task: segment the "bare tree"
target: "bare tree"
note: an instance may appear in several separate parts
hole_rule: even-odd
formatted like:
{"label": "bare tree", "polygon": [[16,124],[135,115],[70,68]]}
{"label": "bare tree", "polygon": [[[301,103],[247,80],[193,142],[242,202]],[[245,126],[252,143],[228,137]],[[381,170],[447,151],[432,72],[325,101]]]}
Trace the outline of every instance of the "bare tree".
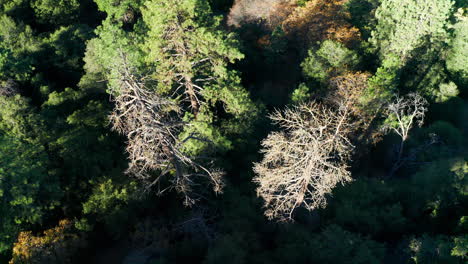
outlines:
{"label": "bare tree", "polygon": [[401,141],[397,151],[397,159],[388,176],[392,176],[403,164],[403,160],[402,157],[404,149],[404,143],[408,138],[409,132],[414,125],[422,126],[427,108],[428,102],[423,97],[416,93],[411,93],[402,97],[396,97],[395,101],[387,106],[387,111],[388,117],[383,127],[384,132],[388,132],[393,131],[401,137]]}
{"label": "bare tree", "polygon": [[[129,164],[128,173],[149,182],[148,188],[158,185],[157,191],[160,195],[165,191],[172,188],[185,195],[185,204],[190,205],[194,203],[198,194],[194,192],[194,187],[200,184],[195,179],[204,178],[210,181],[216,193],[221,192],[223,185],[222,177],[223,173],[219,170],[211,168],[212,160],[208,160],[201,157],[192,157],[184,151],[184,143],[190,140],[206,140],[193,134],[181,139],[180,134],[183,127],[189,125],[182,121],[180,107],[171,100],[160,96],[154,91],[147,88],[144,79],[136,77],[125,64],[121,73],[121,85],[115,100],[115,108],[110,118],[113,125],[113,129],[126,136],[128,140],[126,149],[129,156]],[[160,188],[161,178],[170,175],[171,184],[168,188]]]}
{"label": "bare tree", "polygon": [[289,108],[282,112],[276,111],[270,118],[284,130],[272,133],[262,142],[264,157],[262,161],[254,165],[255,177],[254,182],[258,184],[257,195],[264,199],[266,208],[265,215],[270,219],[274,218],[280,220],[292,220],[294,210],[300,206],[304,206],[309,211],[326,205],[326,195],[331,193],[332,189],[338,184],[343,184],[351,180],[348,164],[353,146],[347,136],[353,125],[349,122],[350,103],[344,103],[336,111],[318,103],[312,102]]}

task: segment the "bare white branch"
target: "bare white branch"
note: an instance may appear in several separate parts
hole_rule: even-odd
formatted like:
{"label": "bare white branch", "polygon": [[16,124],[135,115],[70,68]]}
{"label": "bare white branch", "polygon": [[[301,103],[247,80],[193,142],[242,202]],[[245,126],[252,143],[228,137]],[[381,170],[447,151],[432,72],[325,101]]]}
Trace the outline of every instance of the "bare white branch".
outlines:
{"label": "bare white branch", "polygon": [[258,184],[257,195],[264,199],[266,209],[265,214],[269,219],[291,220],[295,209],[301,205],[310,210],[326,206],[326,195],[331,193],[336,184],[343,184],[351,180],[348,164],[353,147],[347,137],[351,125],[349,121],[349,108],[345,104],[336,111],[317,103],[313,102],[289,108],[282,112],[276,111],[270,118],[282,128],[282,132],[273,132],[262,142],[264,157],[262,161],[254,165],[254,170],[257,175],[253,181]]}
{"label": "bare white branch", "polygon": [[182,121],[180,107],[173,101],[159,95],[145,86],[145,82],[133,75],[128,66],[124,65],[121,71],[121,85],[115,100],[115,108],[110,118],[113,125],[113,129],[126,136],[128,140],[126,149],[129,156],[129,167],[127,172],[136,177],[149,182],[148,187],[160,186],[162,176],[170,176],[171,185],[167,188],[158,187],[158,193],[162,194],[168,189],[174,188],[178,192],[185,195],[185,204],[190,205],[194,203],[198,194],[194,191],[194,187],[198,185],[196,178],[207,178],[211,183],[216,193],[222,192],[223,184],[222,176],[223,172],[197,162],[198,158],[189,156],[183,149],[184,144],[189,140],[204,140],[193,134],[181,139],[180,134],[184,125],[189,125]]}

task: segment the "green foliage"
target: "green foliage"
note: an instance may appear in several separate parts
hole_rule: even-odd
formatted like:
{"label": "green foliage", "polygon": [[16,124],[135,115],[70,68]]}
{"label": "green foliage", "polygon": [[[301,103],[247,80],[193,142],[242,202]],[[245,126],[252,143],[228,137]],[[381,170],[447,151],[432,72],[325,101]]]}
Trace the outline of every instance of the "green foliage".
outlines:
{"label": "green foliage", "polygon": [[[106,127],[107,122],[108,105],[102,102],[95,100],[89,100],[89,95],[82,91],[78,91],[68,88],[61,92],[54,92],[49,95],[49,99],[44,103],[42,113],[48,125],[54,132],[54,138],[50,142],[50,148],[57,156],[57,160],[54,160],[56,173],[64,175],[64,182],[67,188],[78,189],[84,189],[89,187],[88,180],[105,175],[110,175],[119,174],[124,164],[116,165],[117,161],[123,162],[123,158],[118,143],[115,139],[114,135],[110,133]],[[86,196],[86,192],[76,192],[75,194],[82,199]]]}
{"label": "green foliage", "polygon": [[108,92],[112,94],[117,93],[114,87],[118,87],[119,73],[122,62],[122,55],[125,54],[125,59],[127,63],[134,67],[140,66],[141,55],[138,46],[139,41],[142,37],[130,32],[123,31],[121,23],[115,23],[110,19],[106,19],[95,31],[97,37],[88,41],[84,59],[85,64],[83,69],[87,72],[82,78],[79,84],[80,88],[87,89],[102,86],[104,81],[109,81]]}
{"label": "green foliage", "polygon": [[412,239],[409,246],[410,251],[412,256],[411,257],[415,263],[422,263],[426,264],[437,263],[460,263],[457,258],[451,256],[451,251],[453,244],[447,237],[443,236],[434,236],[424,235],[421,237]]}
{"label": "green foliage", "polygon": [[367,40],[370,36],[372,29],[375,28],[376,20],[374,16],[375,9],[380,5],[381,0],[351,0],[346,2],[346,6],[351,15],[351,20],[352,24],[356,26],[360,29],[363,39]]}
{"label": "green foliage", "polygon": [[388,232],[394,235],[405,232],[404,228],[407,224],[407,221],[403,214],[403,208],[397,198],[397,192],[394,187],[377,180],[370,180],[362,179],[354,182],[346,187],[341,187],[335,194],[334,201],[331,205],[332,222],[349,229],[357,231],[362,234],[367,234],[373,236],[383,235]]}
{"label": "green foliage", "polygon": [[0,131],[10,137],[15,138],[28,142],[42,142],[46,137],[42,121],[38,115],[34,111],[29,104],[29,100],[19,95],[11,97],[0,96],[0,105],[3,105],[0,109]]}
{"label": "green foliage", "polygon": [[468,18],[463,13],[461,8],[457,14],[458,22],[454,26],[454,37],[451,42],[449,53],[447,59],[447,67],[450,71],[459,74],[464,80],[468,79],[468,22]]}
{"label": "green foliage", "polygon": [[[280,248],[277,252],[277,258],[283,263],[361,263],[382,263],[385,251],[383,245],[354,233],[349,232],[335,225],[330,225],[324,229],[321,233],[312,235],[310,238],[304,234],[290,234],[290,240],[286,241],[282,241]],[[307,232],[305,229],[301,232]]]}
{"label": "green foliage", "polygon": [[[120,245],[125,244],[158,257],[149,260],[158,263],[295,263],[465,263],[468,256],[467,220],[468,170],[467,156],[468,110],[467,96],[468,70],[468,25],[465,0],[366,0],[328,1],[332,6],[344,4],[346,21],[359,28],[362,40],[354,51],[335,41],[327,40],[312,46],[302,64],[298,61],[303,55],[291,33],[281,26],[270,32],[260,25],[245,25],[238,29],[225,28],[223,18],[233,4],[232,0],[11,0],[0,0],[0,263],[29,263],[40,260],[45,263],[100,262],[88,256],[98,255],[110,262],[123,262],[116,256],[125,254]],[[266,104],[279,108],[329,94],[328,82],[334,77],[356,71],[374,73],[360,102],[365,113],[377,114],[368,128],[370,134],[377,134],[382,122],[395,122],[394,118],[378,114],[394,95],[418,92],[431,102],[424,127],[412,130],[405,146],[404,164],[393,178],[381,178],[392,163],[392,136],[384,137],[376,146],[357,146],[350,167],[355,181],[334,191],[327,209],[304,213],[299,210],[290,224],[267,222],[253,190],[251,163],[260,160],[259,142],[273,127],[256,121]],[[109,130],[108,116],[113,106],[112,98],[119,93],[121,72],[124,61],[137,77],[144,77],[151,91],[178,104],[186,124],[179,138],[195,135],[204,140],[186,140],[181,150],[192,156],[214,156],[226,170],[226,187],[223,196],[208,197],[195,208],[182,208],[173,193],[163,197],[143,196],[141,186],[126,176],[125,141]],[[200,87],[198,95],[199,109],[195,110],[181,84],[187,80]],[[340,13],[323,20],[320,16],[310,25],[327,28],[343,23]],[[127,243],[130,235],[141,231],[135,219],[153,219],[150,231],[135,235],[137,242]],[[73,227],[90,236],[91,243],[85,249],[82,237]],[[435,134],[438,141],[428,145],[428,137]],[[258,96],[258,102],[252,102],[248,92]],[[302,7],[309,0],[301,0],[296,3]]]}
{"label": "green foliage", "polygon": [[444,83],[439,86],[439,90],[437,96],[436,102],[444,102],[450,99],[451,98],[456,97],[459,93],[459,91],[456,84],[452,82],[448,82],[450,83]]}
{"label": "green foliage", "polygon": [[415,194],[417,197],[416,201],[424,206],[425,210],[432,210],[432,216],[435,217],[442,215],[444,210],[449,210],[455,206],[462,203],[468,194],[468,179],[466,176],[468,172],[468,163],[459,157],[458,159],[442,160],[434,162],[428,166],[421,168],[411,179],[414,190],[418,190]]}
{"label": "green foliage", "polygon": [[308,51],[308,56],[301,65],[304,75],[311,78],[314,78],[322,82],[332,75],[336,75],[341,72],[344,72],[355,68],[359,62],[358,55],[353,51],[348,49],[341,43],[330,40],[325,40],[321,44],[319,49],[315,51],[312,49]]}
{"label": "green foliage", "polygon": [[204,264],[214,264],[222,262],[228,264],[236,264],[247,263],[247,253],[245,248],[245,244],[241,236],[237,235],[226,235],[217,240],[217,242],[213,248],[210,248],[209,252],[206,257]]}
{"label": "green foliage", "polygon": [[[353,263],[381,263],[384,258],[384,249],[382,245],[376,242],[346,231],[336,226],[328,226],[314,242],[316,243],[310,248],[314,248],[318,252],[317,256],[313,256],[314,262],[319,262]],[[335,253],[340,252],[340,255]]]}
{"label": "green foliage", "polygon": [[449,123],[444,121],[436,121],[428,127],[425,131],[429,134],[433,133],[433,134],[437,135],[438,138],[444,142],[444,143],[454,147],[461,147],[465,141],[465,139],[462,132],[458,129]]}
{"label": "green foliage", "polygon": [[33,224],[41,223],[45,214],[59,204],[58,200],[62,194],[56,177],[48,172],[48,157],[44,146],[42,143],[44,130],[36,114],[32,112],[26,101],[19,96],[7,98],[0,96],[0,102],[2,106],[0,110],[0,165],[0,196],[2,201],[0,205],[0,212],[2,216],[0,238],[0,252],[3,252],[11,247],[13,241],[21,228]]}
{"label": "green foliage", "polygon": [[399,1],[389,0],[382,0],[381,4],[377,9],[375,13],[378,22],[376,28],[372,32],[371,42],[377,47],[382,58],[386,58],[388,53],[393,53],[400,57],[403,61],[411,56],[411,52],[415,49],[427,43],[448,42],[447,30],[449,19],[453,10],[453,2],[450,0],[403,0]]}
{"label": "green foliage", "polygon": [[80,6],[79,1],[75,0],[31,0],[31,6],[34,10],[35,15],[40,23],[61,24],[69,23],[75,20],[78,14],[78,11]]}
{"label": "green foliage", "polygon": [[297,104],[309,100],[311,96],[309,87],[304,83],[301,83],[293,92],[291,96],[291,99],[292,103]]}
{"label": "green foliage", "polygon": [[137,185],[134,181],[127,184],[118,184],[109,179],[104,181],[101,183],[93,183],[94,189],[91,195],[83,205],[83,213],[87,218],[91,220],[91,223],[98,222],[104,223],[109,233],[118,236],[124,232],[128,222],[131,217],[128,213],[130,203],[135,200],[137,193]]}
{"label": "green foliage", "polygon": [[273,31],[269,37],[269,43],[266,45],[265,50],[266,62],[270,64],[281,63],[281,59],[287,50],[288,46],[288,40],[284,31],[281,26],[277,26]]}
{"label": "green foliage", "polygon": [[[150,66],[154,66],[154,77],[158,82],[157,93],[171,97],[183,106],[185,101],[190,101],[191,108],[185,107],[185,121],[190,123],[182,134],[182,140],[191,134],[195,134],[212,142],[217,150],[225,150],[231,148],[231,143],[226,136],[245,133],[250,125],[251,120],[257,116],[257,111],[248,94],[240,84],[240,79],[234,71],[228,69],[228,64],[243,58],[243,54],[238,50],[238,43],[235,39],[233,34],[227,34],[219,29],[220,17],[212,16],[208,3],[204,1],[188,0],[179,0],[172,2],[155,0],[147,2],[142,10],[144,21],[149,30],[141,48],[146,52],[145,59]],[[189,153],[200,153],[208,147],[198,140],[189,140],[185,146]],[[186,94],[192,94],[188,100]],[[196,88],[197,92],[189,91]],[[168,37],[161,38],[162,34]]]}
{"label": "green foliage", "polygon": [[99,10],[107,13],[108,17],[114,20],[131,20],[134,15],[134,13],[140,6],[142,1],[140,0],[95,0]]}
{"label": "green foliage", "polygon": [[362,104],[370,103],[374,101],[381,103],[386,101],[388,102],[397,89],[399,78],[400,69],[401,65],[400,58],[394,54],[390,54],[382,61],[382,65],[378,68],[376,72],[368,81],[368,86],[364,93],[362,100]]}
{"label": "green foliage", "polygon": [[50,35],[46,41],[54,51],[52,63],[59,69],[73,71],[81,73],[83,65],[81,57],[85,49],[85,41],[91,37],[91,29],[85,25],[80,24],[64,27],[60,27]]}
{"label": "green foliage", "polygon": [[454,245],[455,245],[451,252],[452,257],[453,256],[460,257],[463,259],[464,259],[468,258],[468,235],[464,235],[464,236],[454,238]]}
{"label": "green foliage", "polygon": [[10,78],[20,81],[25,81],[29,79],[34,68],[33,64],[35,59],[29,54],[38,50],[38,44],[34,36],[31,28],[21,23],[16,23],[11,17],[0,14],[0,79],[4,80]]}

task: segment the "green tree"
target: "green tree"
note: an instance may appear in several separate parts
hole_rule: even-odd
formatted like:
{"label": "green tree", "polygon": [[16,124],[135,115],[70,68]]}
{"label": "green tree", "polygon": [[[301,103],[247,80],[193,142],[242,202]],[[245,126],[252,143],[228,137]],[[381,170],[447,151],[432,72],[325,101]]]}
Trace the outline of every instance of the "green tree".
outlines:
{"label": "green tree", "polygon": [[459,9],[456,16],[458,21],[454,26],[454,38],[452,39],[447,60],[447,67],[451,72],[459,74],[463,79],[467,80],[468,78],[468,21],[468,17],[463,13],[463,9]]}
{"label": "green tree", "polygon": [[107,13],[108,17],[114,20],[121,20],[125,22],[130,22],[134,20],[135,16],[135,12],[137,12],[143,1],[141,0],[95,0],[99,10]]}
{"label": "green tree", "polygon": [[404,0],[400,1],[388,0],[383,0],[381,4],[377,9],[375,13],[377,20],[377,25],[375,29],[372,33],[371,41],[378,50],[382,58],[386,58],[386,54],[393,53],[400,57],[404,61],[411,56],[411,52],[422,45],[429,42],[433,43],[448,42],[447,28],[453,8],[453,2],[450,0]]}
{"label": "green tree", "polygon": [[354,51],[350,50],[340,43],[332,40],[324,40],[321,44],[318,50],[314,51],[313,49],[309,50],[307,58],[301,64],[302,69],[305,76],[316,79],[323,82],[327,80],[331,76],[335,76],[355,68],[359,62],[358,56]]}
{"label": "green tree", "polygon": [[13,97],[0,96],[0,132],[0,165],[0,195],[1,199],[0,210],[2,217],[0,232],[0,253],[10,248],[18,232],[29,225],[41,223],[47,212],[57,206],[62,195],[57,177],[48,171],[49,160],[43,143],[44,137],[44,129],[38,116],[33,112],[24,98],[17,95]]}
{"label": "green tree", "polygon": [[73,21],[77,18],[78,12],[80,6],[79,1],[75,0],[31,0],[31,7],[33,8],[35,15],[40,23],[61,24],[69,23]]}
{"label": "green tree", "polygon": [[[438,160],[427,166],[423,167],[415,174],[411,178],[411,189],[414,190],[406,203],[406,207],[411,209],[416,215],[421,214],[425,211],[429,211],[431,215],[431,219],[436,228],[447,221],[450,223],[456,220],[450,220],[456,217],[462,217],[462,212],[456,208],[462,208],[466,202],[466,198],[468,194],[468,180],[466,176],[468,173],[468,163],[462,158],[454,158],[452,159]],[[456,227],[451,224],[451,227]]]}
{"label": "green tree", "polygon": [[92,189],[90,180],[96,181],[101,177],[106,176],[113,177],[122,173],[125,165],[120,143],[116,135],[109,131],[107,116],[110,110],[110,105],[105,103],[103,98],[107,97],[104,92],[96,93],[86,90],[74,90],[67,87],[64,91],[50,93],[47,101],[43,103],[41,113],[47,125],[51,137],[49,141],[49,148],[52,153],[52,168],[62,179],[62,185],[65,190],[81,190],[67,193],[66,199],[67,203],[63,210],[68,213],[77,210],[81,211],[80,202],[86,199]]}
{"label": "green tree", "polygon": [[359,179],[348,186],[339,188],[334,194],[334,200],[331,204],[330,212],[333,217],[330,221],[350,230],[356,231],[362,234],[370,235],[374,237],[386,234],[387,232],[393,235],[404,233],[407,220],[403,214],[403,208],[399,201],[395,198],[398,192],[398,186],[391,185],[377,180]]}
{"label": "green tree", "polygon": [[410,241],[409,250],[412,258],[416,264],[423,263],[433,264],[440,263],[445,263],[452,264],[461,263],[457,258],[451,255],[451,250],[453,247],[453,243],[448,237],[440,235],[441,236],[431,236],[426,234],[419,238],[414,238]]}
{"label": "green tree", "polygon": [[137,192],[137,186],[136,182],[124,182],[123,184],[117,183],[109,179],[103,181],[100,183],[93,183],[94,188],[92,193],[83,205],[83,213],[85,216],[84,220],[89,224],[93,224],[97,222],[103,223],[108,233],[113,235],[116,237],[124,233],[129,221],[133,216],[129,214],[129,205],[136,200]]}
{"label": "green tree", "polygon": [[241,235],[225,235],[217,240],[217,242],[214,247],[210,248],[206,257],[204,264],[213,264],[222,262],[229,264],[238,264],[247,263],[247,254],[244,242]]}
{"label": "green tree", "polygon": [[97,37],[92,39],[87,42],[85,57],[83,59],[85,63],[84,68],[86,72],[80,81],[79,85],[82,89],[99,88],[105,89],[106,80],[108,84],[107,88],[110,95],[119,92],[114,90],[119,86],[120,75],[119,70],[122,63],[122,54],[125,54],[126,62],[132,66],[138,68],[143,60],[143,56],[138,47],[142,37],[138,32],[128,32],[122,29],[122,22],[115,22],[111,19],[107,18],[95,31]]}
{"label": "green tree", "polygon": [[30,54],[38,49],[38,44],[36,39],[33,35],[32,29],[28,26],[21,23],[16,23],[11,17],[4,15],[0,15],[0,71],[0,78],[4,79],[7,78],[13,78],[19,81],[26,81],[30,76],[33,66],[34,59]]}
{"label": "green tree", "polygon": [[[170,1],[154,0],[147,2],[142,11],[145,23],[149,30],[146,38],[142,47],[147,53],[146,59],[149,64],[155,66],[154,77],[158,81],[157,93],[171,97],[183,106],[185,113],[184,121],[191,123],[181,135],[182,139],[193,133],[206,138],[221,150],[231,149],[231,142],[228,135],[238,135],[244,133],[249,126],[257,111],[248,94],[240,84],[240,79],[236,72],[228,69],[228,64],[244,57],[237,48],[238,44],[233,35],[225,33],[219,29],[221,18],[213,15],[207,2],[196,0],[174,0]],[[195,153],[206,150],[209,145],[198,141],[190,140],[184,145],[188,152]]]}
{"label": "green tree", "polygon": [[307,231],[303,230],[299,233],[290,233],[286,241],[280,241],[279,248],[275,251],[277,258],[282,263],[350,263],[377,263],[382,263],[385,256],[384,246],[377,242],[361,236],[357,234],[349,232],[335,225],[329,225],[321,233],[310,236],[306,235]]}

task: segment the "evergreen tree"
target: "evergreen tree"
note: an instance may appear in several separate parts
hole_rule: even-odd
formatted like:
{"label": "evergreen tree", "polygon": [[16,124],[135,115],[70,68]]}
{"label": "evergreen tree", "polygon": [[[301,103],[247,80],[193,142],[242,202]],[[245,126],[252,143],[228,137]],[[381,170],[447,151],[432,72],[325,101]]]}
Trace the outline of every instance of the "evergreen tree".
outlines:
{"label": "evergreen tree", "polygon": [[447,30],[449,22],[449,18],[453,11],[453,2],[450,0],[433,0],[429,1],[423,0],[404,0],[400,1],[392,0],[383,0],[381,4],[377,9],[375,13],[377,20],[377,25],[372,34],[371,42],[376,46],[382,58],[386,58],[386,54],[393,53],[400,57],[404,61],[412,56],[411,52],[422,45],[430,42],[435,44],[448,42],[448,37]]}
{"label": "evergreen tree", "polygon": [[[237,43],[232,34],[227,34],[219,29],[221,18],[212,15],[211,9],[206,1],[192,0],[174,0],[168,1],[155,0],[146,2],[142,12],[143,18],[149,31],[142,47],[147,52],[146,61],[155,68],[153,75],[158,84],[156,93],[171,97],[184,107],[185,115],[184,120],[192,124],[180,135],[184,137],[194,133],[211,140],[219,150],[225,150],[233,147],[228,135],[240,135],[246,132],[250,122],[256,115],[257,111],[248,94],[242,87],[237,73],[229,69],[228,64],[244,57],[237,48]],[[190,153],[196,153],[207,149],[207,145],[200,142],[194,145],[192,140],[184,145]]]}

